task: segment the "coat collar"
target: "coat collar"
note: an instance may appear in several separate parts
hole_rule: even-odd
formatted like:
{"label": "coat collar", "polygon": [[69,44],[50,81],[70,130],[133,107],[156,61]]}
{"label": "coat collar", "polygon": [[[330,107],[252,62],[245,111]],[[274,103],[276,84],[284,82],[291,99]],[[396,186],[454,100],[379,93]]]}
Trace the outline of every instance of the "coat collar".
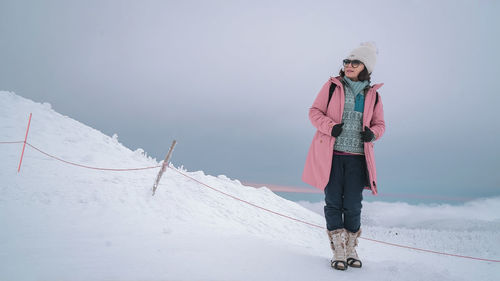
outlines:
{"label": "coat collar", "polygon": [[[330,77],[330,81],[334,83],[338,86],[342,87],[342,84],[340,80],[341,78],[340,76],[332,77],[334,76]],[[379,84],[374,84],[371,86],[371,90],[377,91],[378,89],[384,85],[384,83],[377,83]]]}

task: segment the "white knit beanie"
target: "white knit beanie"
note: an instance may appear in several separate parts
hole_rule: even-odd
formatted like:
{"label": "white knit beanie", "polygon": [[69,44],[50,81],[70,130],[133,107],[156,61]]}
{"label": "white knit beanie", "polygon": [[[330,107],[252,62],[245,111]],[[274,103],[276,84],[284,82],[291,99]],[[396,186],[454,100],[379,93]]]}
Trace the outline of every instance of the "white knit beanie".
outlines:
{"label": "white knit beanie", "polygon": [[360,44],[360,46],[351,51],[350,56],[349,54],[348,59],[354,60],[356,59],[361,61],[366,67],[369,73],[371,74],[375,65],[376,61],[376,56],[378,52],[377,48],[374,42],[364,42]]}

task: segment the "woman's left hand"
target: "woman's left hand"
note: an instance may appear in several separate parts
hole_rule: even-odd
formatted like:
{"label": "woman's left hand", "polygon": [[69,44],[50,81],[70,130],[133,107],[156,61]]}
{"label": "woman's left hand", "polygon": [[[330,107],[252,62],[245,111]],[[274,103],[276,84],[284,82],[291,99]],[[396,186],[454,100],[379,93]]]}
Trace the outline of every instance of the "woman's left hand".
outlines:
{"label": "woman's left hand", "polygon": [[375,138],[375,136],[373,132],[366,126],[364,128],[365,130],[361,132],[360,131],[362,141],[365,142],[370,142],[374,140]]}

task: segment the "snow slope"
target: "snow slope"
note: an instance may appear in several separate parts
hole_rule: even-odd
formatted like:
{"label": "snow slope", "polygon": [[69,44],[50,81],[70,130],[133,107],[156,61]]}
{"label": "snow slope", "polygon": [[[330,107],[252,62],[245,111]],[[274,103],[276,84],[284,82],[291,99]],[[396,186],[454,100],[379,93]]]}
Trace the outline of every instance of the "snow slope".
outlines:
{"label": "snow slope", "polygon": [[[176,172],[180,171],[219,190],[282,214],[323,226],[322,203],[294,202],[281,198],[265,187],[258,188],[248,187],[224,175],[212,176],[199,171],[191,172],[171,164],[165,173],[155,196],[151,196],[151,187],[159,169],[121,172],[92,170],[64,164],[27,147],[20,174],[16,171],[23,144],[0,144],[0,280],[338,280],[497,280],[500,275],[500,263],[478,261],[414,251],[361,240],[358,251],[364,262],[363,269],[350,269],[343,273],[329,268],[331,252],[325,230],[279,216],[234,199],[204,186]],[[439,205],[414,205],[380,202],[364,203],[362,223],[364,237],[458,254],[494,259],[500,259],[500,198],[485,198],[459,206]],[[120,144],[116,136],[111,137],[52,110],[49,104],[36,103],[9,92],[0,92],[0,141],[23,141],[29,113],[33,113],[28,142],[43,150],[66,160],[90,166],[109,168],[132,168],[160,165],[140,149],[132,151]],[[182,161],[174,157],[173,162]]]}

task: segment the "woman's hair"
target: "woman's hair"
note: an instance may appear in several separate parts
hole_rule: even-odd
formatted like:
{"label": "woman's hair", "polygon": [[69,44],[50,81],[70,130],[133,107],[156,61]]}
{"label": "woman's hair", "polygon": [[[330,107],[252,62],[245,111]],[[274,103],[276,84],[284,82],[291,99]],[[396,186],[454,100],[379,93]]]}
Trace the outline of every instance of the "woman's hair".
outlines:
{"label": "woman's hair", "polygon": [[[367,80],[369,83],[370,85],[370,78],[371,80],[370,74],[369,74],[367,69],[365,65],[364,68],[358,75],[358,80],[363,81]],[[344,78],[345,74],[346,73],[342,70],[344,69],[340,69],[339,75],[343,78]]]}

